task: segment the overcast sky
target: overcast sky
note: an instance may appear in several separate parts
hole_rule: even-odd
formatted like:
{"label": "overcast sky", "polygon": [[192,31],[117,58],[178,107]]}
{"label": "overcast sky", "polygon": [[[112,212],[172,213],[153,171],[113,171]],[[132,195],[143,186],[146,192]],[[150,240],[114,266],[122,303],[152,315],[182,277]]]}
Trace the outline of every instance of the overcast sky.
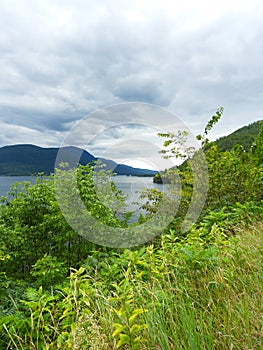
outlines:
{"label": "overcast sky", "polygon": [[[225,109],[223,117],[212,133],[212,139],[229,133],[242,126],[263,118],[263,1],[224,1],[157,1],[151,0],[125,1],[9,0],[0,0],[0,127],[1,133],[0,146],[21,143],[31,143],[43,146],[60,146],[64,138],[75,123],[99,108],[118,103],[133,102],[147,103],[158,106],[177,116],[196,134],[200,133],[211,115],[222,105]],[[105,122],[103,114],[96,114],[89,118],[91,127],[86,132],[87,140],[113,123],[134,123],[129,113],[123,113],[121,117],[111,114],[111,124]],[[156,115],[142,114],[139,121],[153,127],[172,128],[174,124],[164,118],[157,124]],[[110,138],[108,133],[104,141]]]}

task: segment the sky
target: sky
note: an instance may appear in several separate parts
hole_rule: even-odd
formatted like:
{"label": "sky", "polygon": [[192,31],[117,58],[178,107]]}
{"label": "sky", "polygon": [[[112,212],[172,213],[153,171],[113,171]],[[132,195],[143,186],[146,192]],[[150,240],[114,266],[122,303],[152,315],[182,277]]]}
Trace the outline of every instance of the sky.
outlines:
{"label": "sky", "polygon": [[224,115],[211,133],[211,140],[230,133],[243,126],[263,118],[263,2],[250,0],[193,1],[162,0],[106,1],[32,0],[0,0],[0,146],[13,144],[28,143],[46,147],[59,147],[75,136],[74,143],[80,145],[79,139],[74,132],[84,118],[85,143],[90,144],[93,154],[113,156],[118,161],[126,157],[115,154],[112,147],[112,140],[116,141],[121,134],[121,144],[127,152],[136,142],[136,137],[140,139],[138,150],[144,149],[143,142],[160,146],[153,136],[155,130],[175,131],[178,119],[195,135],[201,133],[206,123],[220,105],[224,107]]}

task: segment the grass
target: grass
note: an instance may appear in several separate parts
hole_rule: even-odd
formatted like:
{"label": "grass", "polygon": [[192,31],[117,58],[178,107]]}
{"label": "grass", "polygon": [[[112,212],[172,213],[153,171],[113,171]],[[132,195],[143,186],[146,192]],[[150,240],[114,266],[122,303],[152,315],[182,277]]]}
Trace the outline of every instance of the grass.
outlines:
{"label": "grass", "polygon": [[[202,262],[198,265],[194,258],[186,260],[187,254],[179,248],[169,250],[164,253],[162,262],[153,260],[150,269],[152,273],[150,278],[138,278],[138,270],[133,269],[126,278],[129,291],[133,296],[132,301],[129,305],[130,310],[144,308],[148,310],[145,314],[141,315],[139,323],[147,325],[147,330],[143,331],[143,339],[140,343],[138,349],[154,349],[158,350],[183,349],[187,350],[210,349],[231,349],[254,350],[263,348],[263,310],[262,306],[263,294],[263,224],[259,223],[245,229],[241,228],[236,230],[235,236],[205,248],[201,242],[189,243],[191,248],[188,252],[195,251],[195,256],[203,257]],[[101,325],[99,336],[107,338],[105,350],[116,348],[116,341],[112,338],[114,318],[111,311],[118,303],[112,305],[110,295],[98,291],[97,306],[98,304],[97,323]],[[124,290],[120,290],[117,300],[125,299]],[[132,344],[120,348],[132,349]],[[96,349],[94,346],[88,349]],[[157,272],[159,267],[161,272]]]}

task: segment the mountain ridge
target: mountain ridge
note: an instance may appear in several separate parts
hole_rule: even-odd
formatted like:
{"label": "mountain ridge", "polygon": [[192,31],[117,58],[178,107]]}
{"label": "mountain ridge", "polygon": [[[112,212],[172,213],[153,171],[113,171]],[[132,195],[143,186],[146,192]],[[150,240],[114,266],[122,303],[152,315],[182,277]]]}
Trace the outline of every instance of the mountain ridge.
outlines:
{"label": "mountain ridge", "polygon": [[54,172],[55,164],[61,163],[57,160],[57,156],[62,160],[69,162],[71,166],[77,166],[77,164],[85,165],[91,162],[93,162],[99,159],[106,165],[105,169],[109,169],[118,175],[147,176],[153,176],[158,172],[148,169],[134,168],[124,164],[118,164],[112,160],[97,158],[87,151],[77,147],[71,146],[67,146],[62,148],[52,147],[42,147],[31,144],[18,144],[14,145],[8,145],[0,148],[0,175],[17,176],[23,176],[34,175],[38,173],[43,173],[47,175]]}

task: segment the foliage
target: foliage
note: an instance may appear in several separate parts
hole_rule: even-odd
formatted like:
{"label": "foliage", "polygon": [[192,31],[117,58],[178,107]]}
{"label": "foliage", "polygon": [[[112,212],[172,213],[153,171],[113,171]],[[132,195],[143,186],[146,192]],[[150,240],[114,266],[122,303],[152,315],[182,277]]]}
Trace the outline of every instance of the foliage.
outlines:
{"label": "foliage", "polygon": [[1,318],[0,329],[2,333],[1,348],[28,349],[100,349],[103,343],[103,349],[145,349],[159,347],[163,349],[208,349],[247,348],[260,349],[262,345],[260,312],[263,282],[262,277],[262,223],[242,230],[240,225],[252,225],[256,218],[260,221],[263,217],[263,204],[249,203],[232,207],[230,211],[209,212],[200,223],[193,227],[187,237],[179,239],[175,232],[171,231],[163,236],[159,246],[152,245],[131,251],[127,249],[121,252],[96,253],[100,261],[99,272],[88,275],[85,268],[72,272],[67,282],[50,291],[32,287],[26,289],[24,297],[17,302],[15,311]]}
{"label": "foliage", "polygon": [[139,335],[148,328],[146,323],[139,320],[139,316],[143,314],[147,313],[148,310],[141,308],[134,308],[134,292],[131,284],[126,280],[129,279],[129,274],[130,273],[126,272],[126,279],[122,281],[119,285],[114,285],[117,291],[116,295],[112,300],[119,302],[121,302],[121,306],[116,309],[116,307],[113,308],[113,312],[117,315],[117,322],[113,323],[114,332],[112,333],[112,337],[118,339],[116,346],[117,349],[123,347],[123,345],[128,345],[130,349],[140,349],[142,344],[146,345],[147,341]]}
{"label": "foliage", "polygon": [[87,278],[83,273],[83,268],[78,271],[71,273],[69,285],[50,293],[43,291],[42,286],[37,289],[31,287],[26,290],[25,299],[18,301],[16,313],[2,318],[0,324],[2,328],[9,337],[2,338],[2,345],[7,344],[18,346],[22,349],[62,349],[66,340],[69,346],[72,340],[71,335],[74,328],[74,324],[79,314],[81,309],[85,308],[85,312],[89,313],[90,304],[89,299],[89,287],[86,282]]}
{"label": "foliage", "polygon": [[202,147],[206,146],[208,144],[209,140],[207,137],[207,136],[209,132],[213,127],[220,119],[222,115],[224,110],[222,106],[221,107],[220,106],[214,115],[213,115],[206,125],[204,131],[203,135],[197,135],[197,139],[202,141]]}
{"label": "foliage", "polygon": [[221,137],[215,141],[208,144],[208,148],[213,145],[216,145],[220,151],[227,151],[231,150],[234,146],[239,144],[239,145],[243,146],[247,153],[255,141],[256,138],[260,131],[261,127],[260,123],[263,121],[258,121],[243,127],[237,130],[229,135]]}
{"label": "foliage", "polygon": [[[44,260],[41,264],[37,261],[44,258],[45,254],[55,261],[58,266],[73,267],[79,267],[81,262],[89,255],[90,251],[94,249],[95,245],[76,233],[67,223],[62,214],[55,195],[53,176],[46,178],[40,175],[35,184],[26,182],[13,185],[10,192],[12,199],[6,199],[5,205],[1,205],[0,226],[0,246],[3,254],[9,256],[8,261],[7,259],[0,261],[0,267],[10,276],[21,278],[30,279],[30,272],[34,264],[36,274],[36,267],[44,266]],[[74,170],[70,170],[70,175],[77,177],[80,194],[87,210],[107,224],[121,226],[125,225],[125,217],[120,218],[120,207],[124,210],[123,199],[115,185],[109,182],[109,174],[100,170],[100,181],[103,181],[103,186],[106,186],[107,180],[111,190],[111,196],[116,196],[117,198],[114,203],[119,203],[117,208],[113,206],[109,208],[102,204],[97,194],[93,179],[94,166],[81,166]],[[69,205],[72,205],[71,200],[66,191],[63,198],[64,202],[69,201]],[[65,174],[68,170],[59,170],[61,175],[67,180],[68,178]],[[106,198],[108,202],[113,198]]]}
{"label": "foliage", "polygon": [[[221,106],[213,117],[210,119],[205,128],[203,135],[198,135],[196,139],[201,140],[206,159],[209,182],[209,189],[204,209],[219,209],[225,206],[233,205],[237,202],[244,203],[251,200],[258,201],[263,198],[262,186],[263,172],[263,126],[261,131],[255,139],[254,144],[247,152],[242,145],[236,145],[231,149],[223,152],[219,150],[216,145],[209,145],[207,137],[208,133],[211,129],[219,120],[223,112],[223,108]],[[183,156],[184,162],[178,167],[169,169],[162,175],[162,179],[168,179],[168,182],[174,185],[178,183],[175,187],[178,190],[181,185],[181,190],[174,195],[181,196],[181,200],[177,215],[178,218],[183,218],[186,214],[190,204],[193,193],[194,175],[192,166],[193,161],[198,164],[199,151],[181,153],[180,148],[188,149],[182,145],[187,141],[181,138],[175,137],[171,132],[166,134],[160,134],[160,136],[166,138],[163,145],[165,149],[161,152],[167,157],[178,157]],[[199,172],[202,176],[201,164],[198,168],[194,169],[195,173]],[[159,201],[157,195],[155,200]]]}
{"label": "foliage", "polygon": [[219,208],[226,205],[231,205],[238,201],[242,203],[252,200],[256,201],[262,199],[263,194],[262,189],[263,169],[262,165],[263,163],[259,164],[255,157],[252,157],[252,151],[246,153],[242,147],[243,146],[237,146],[230,151],[218,152],[216,148],[212,147],[206,154],[209,172],[209,181],[210,183],[207,201],[207,206],[210,207]]}
{"label": "foliage", "polygon": [[260,131],[251,147],[251,154],[252,158],[256,165],[260,166],[258,167],[262,166],[263,162],[263,121],[260,123],[261,127]]}
{"label": "foliage", "polygon": [[30,273],[36,280],[35,284],[39,287],[41,286],[48,287],[55,285],[62,282],[67,272],[67,268],[64,267],[62,262],[59,262],[56,257],[55,257],[45,254],[43,258],[39,259],[32,267]]}

